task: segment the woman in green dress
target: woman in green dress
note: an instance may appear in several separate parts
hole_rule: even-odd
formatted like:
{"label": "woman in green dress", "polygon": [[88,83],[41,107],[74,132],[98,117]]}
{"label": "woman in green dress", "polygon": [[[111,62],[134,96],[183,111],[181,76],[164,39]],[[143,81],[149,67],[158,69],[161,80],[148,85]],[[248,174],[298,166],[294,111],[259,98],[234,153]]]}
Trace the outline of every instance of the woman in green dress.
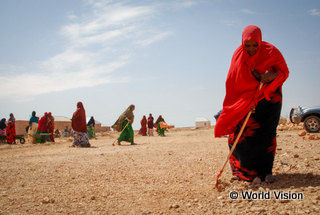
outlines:
{"label": "woman in green dress", "polygon": [[134,142],[134,132],[132,128],[132,124],[134,120],[134,116],[133,111],[135,110],[135,106],[134,105],[130,105],[120,116],[117,120],[112,126],[113,130],[115,130],[121,133],[116,144],[121,145],[121,141],[126,141],[131,143],[131,145],[136,145]]}
{"label": "woman in green dress", "polygon": [[87,124],[87,130],[88,138],[90,139],[95,138],[96,140],[95,129],[95,121],[93,116],[91,116],[91,117]]}
{"label": "woman in green dress", "polygon": [[157,129],[157,131],[160,136],[165,136],[165,132],[166,128],[161,128],[161,126],[160,126],[162,122],[166,122],[165,121],[162,116],[163,115],[159,115],[158,120],[157,118],[155,125],[156,123]]}

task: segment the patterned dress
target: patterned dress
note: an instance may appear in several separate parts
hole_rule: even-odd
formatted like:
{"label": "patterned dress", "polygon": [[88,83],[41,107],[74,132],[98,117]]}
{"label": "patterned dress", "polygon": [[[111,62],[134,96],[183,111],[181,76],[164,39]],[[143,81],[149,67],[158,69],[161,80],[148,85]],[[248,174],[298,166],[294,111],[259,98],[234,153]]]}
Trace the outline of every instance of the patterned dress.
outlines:
{"label": "patterned dress", "polygon": [[73,139],[72,146],[86,147],[90,147],[90,145],[87,133],[85,132],[78,132],[73,130],[72,133]]}
{"label": "patterned dress", "polygon": [[9,122],[9,123],[6,129],[6,135],[7,143],[10,144],[15,144],[16,142],[15,143],[16,139],[16,134],[15,123],[13,122]]}
{"label": "patterned dress", "polygon": [[233,175],[243,180],[251,181],[258,177],[263,181],[267,175],[272,175],[272,170],[276,148],[276,129],[279,121],[282,103],[282,94],[281,89],[283,84],[289,76],[289,71],[286,62],[281,53],[276,47],[269,43],[262,40],[262,35],[261,30],[258,26],[250,25],[244,29],[242,36],[242,44],[236,50],[233,55],[226,82],[226,93],[221,114],[218,118],[215,127],[215,136],[220,137],[224,135],[229,135],[228,144],[231,149],[244,123],[246,116],[251,109],[255,106],[255,110],[250,117],[229,160]]}
{"label": "patterned dress", "polygon": [[[263,181],[268,174],[272,174],[272,170],[277,143],[276,140],[276,129],[280,117],[282,98],[280,90],[272,94],[270,102],[265,99],[258,102],[254,112],[250,117],[244,131],[229,160],[233,174],[243,180],[251,181],[255,178],[260,177]],[[231,149],[240,130],[244,121],[244,118],[237,126],[237,130],[232,134],[229,135],[229,141],[228,139],[229,148]]]}

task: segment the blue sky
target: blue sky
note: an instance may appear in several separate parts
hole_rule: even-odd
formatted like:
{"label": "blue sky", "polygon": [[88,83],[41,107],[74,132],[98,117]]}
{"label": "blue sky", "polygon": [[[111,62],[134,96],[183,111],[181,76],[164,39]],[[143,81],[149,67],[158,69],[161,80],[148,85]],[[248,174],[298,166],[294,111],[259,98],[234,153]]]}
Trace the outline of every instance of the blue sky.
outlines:
{"label": "blue sky", "polygon": [[243,0],[236,1],[222,0],[169,0],[165,1],[149,0],[124,0],[120,1],[100,0],[0,0],[0,97],[1,101],[0,118],[8,118],[10,113],[14,114],[17,120],[29,119],[32,111],[37,111],[37,116],[49,111],[55,116],[66,116],[71,118],[78,101],[82,101],[86,110],[87,117],[91,116],[109,127],[130,104],[136,104],[134,129],[139,129],[142,116],[152,113],[155,119],[160,115],[170,124],[180,127],[194,126],[196,118],[205,117],[215,124],[214,115],[221,109],[225,93],[225,81],[233,52],[241,43],[242,30],[248,25],[253,24],[261,27],[263,40],[272,43],[281,51],[287,62],[291,74],[283,86],[283,101],[282,116],[287,116],[292,107],[312,105],[320,105],[319,93],[320,89],[320,0],[265,1]]}

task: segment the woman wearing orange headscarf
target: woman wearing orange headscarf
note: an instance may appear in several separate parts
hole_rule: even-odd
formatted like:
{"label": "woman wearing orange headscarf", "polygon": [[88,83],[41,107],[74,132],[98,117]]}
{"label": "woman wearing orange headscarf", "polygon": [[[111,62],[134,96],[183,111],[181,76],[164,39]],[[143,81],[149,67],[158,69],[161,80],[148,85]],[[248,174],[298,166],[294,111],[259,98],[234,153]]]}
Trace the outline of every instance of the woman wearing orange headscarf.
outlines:
{"label": "woman wearing orange headscarf", "polygon": [[75,146],[86,147],[90,147],[89,138],[88,140],[87,130],[86,115],[85,110],[83,106],[82,102],[78,102],[77,105],[77,109],[74,113],[72,119],[72,125],[71,125],[73,130],[72,134],[73,138],[72,146],[75,147]]}
{"label": "woman wearing orange headscarf", "polygon": [[141,134],[143,136],[147,136],[147,120],[145,114],[140,122],[141,124],[141,128],[138,133],[139,134]]}
{"label": "woman wearing orange headscarf", "polygon": [[[254,25],[249,25],[244,30],[242,36],[242,45],[237,48],[233,55],[229,71],[226,82],[226,94],[223,105],[223,110],[217,121],[215,128],[215,136],[218,137],[229,134],[229,146],[231,149],[241,128],[247,113],[255,106],[255,111],[251,116],[230,158],[230,163],[233,175],[242,180],[251,181],[257,177],[268,182],[275,182],[275,177],[271,175],[276,148],[276,128],[278,124],[280,116],[282,103],[282,85],[288,77],[289,71],[286,63],[281,53],[276,47],[269,43],[262,41],[262,36],[260,28]],[[260,91],[259,89],[260,83],[264,84]]]}

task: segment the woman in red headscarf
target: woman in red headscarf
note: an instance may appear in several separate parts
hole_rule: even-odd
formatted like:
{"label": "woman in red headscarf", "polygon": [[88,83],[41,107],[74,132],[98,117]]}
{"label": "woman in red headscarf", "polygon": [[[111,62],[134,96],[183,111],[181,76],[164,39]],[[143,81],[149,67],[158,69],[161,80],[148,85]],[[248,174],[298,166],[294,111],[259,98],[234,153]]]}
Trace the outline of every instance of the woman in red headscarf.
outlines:
{"label": "woman in red headscarf", "polygon": [[[260,28],[254,25],[249,25],[244,30],[242,36],[242,45],[237,48],[233,55],[229,71],[226,82],[226,94],[223,105],[223,110],[217,121],[215,128],[215,136],[219,137],[230,134],[228,142],[231,149],[242,126],[245,117],[250,110],[255,106],[255,111],[250,117],[237,145],[230,158],[230,163],[233,175],[242,180],[251,181],[257,177],[268,182],[275,182],[275,177],[271,175],[276,148],[276,130],[280,117],[282,102],[282,92],[281,88],[286,79],[288,78],[289,72],[286,62],[281,53],[276,47],[269,43],[262,41],[262,36]],[[263,87],[259,90],[260,83],[263,83]]]}
{"label": "woman in red headscarf", "polygon": [[51,113],[50,111],[47,116],[47,120],[46,125],[47,129],[47,133],[50,133],[49,138],[50,141],[54,142],[54,118]]}
{"label": "woman in red headscarf", "polygon": [[[46,133],[47,133],[47,118],[48,114],[46,111],[43,116],[42,116],[38,122],[38,129],[37,134]],[[41,138],[40,139],[36,139],[36,140],[38,143],[42,143],[46,140]]]}
{"label": "woman in red headscarf", "polygon": [[145,114],[140,122],[141,124],[141,128],[138,133],[139,134],[141,134],[143,136],[147,136],[147,120]]}
{"label": "woman in red headscarf", "polygon": [[71,124],[73,131],[72,133],[73,137],[73,141],[72,145],[73,147],[77,146],[84,147],[90,147],[89,138],[88,140],[87,130],[86,115],[85,110],[83,106],[82,102],[78,102],[77,105],[77,109],[74,113],[72,119],[72,126]]}

